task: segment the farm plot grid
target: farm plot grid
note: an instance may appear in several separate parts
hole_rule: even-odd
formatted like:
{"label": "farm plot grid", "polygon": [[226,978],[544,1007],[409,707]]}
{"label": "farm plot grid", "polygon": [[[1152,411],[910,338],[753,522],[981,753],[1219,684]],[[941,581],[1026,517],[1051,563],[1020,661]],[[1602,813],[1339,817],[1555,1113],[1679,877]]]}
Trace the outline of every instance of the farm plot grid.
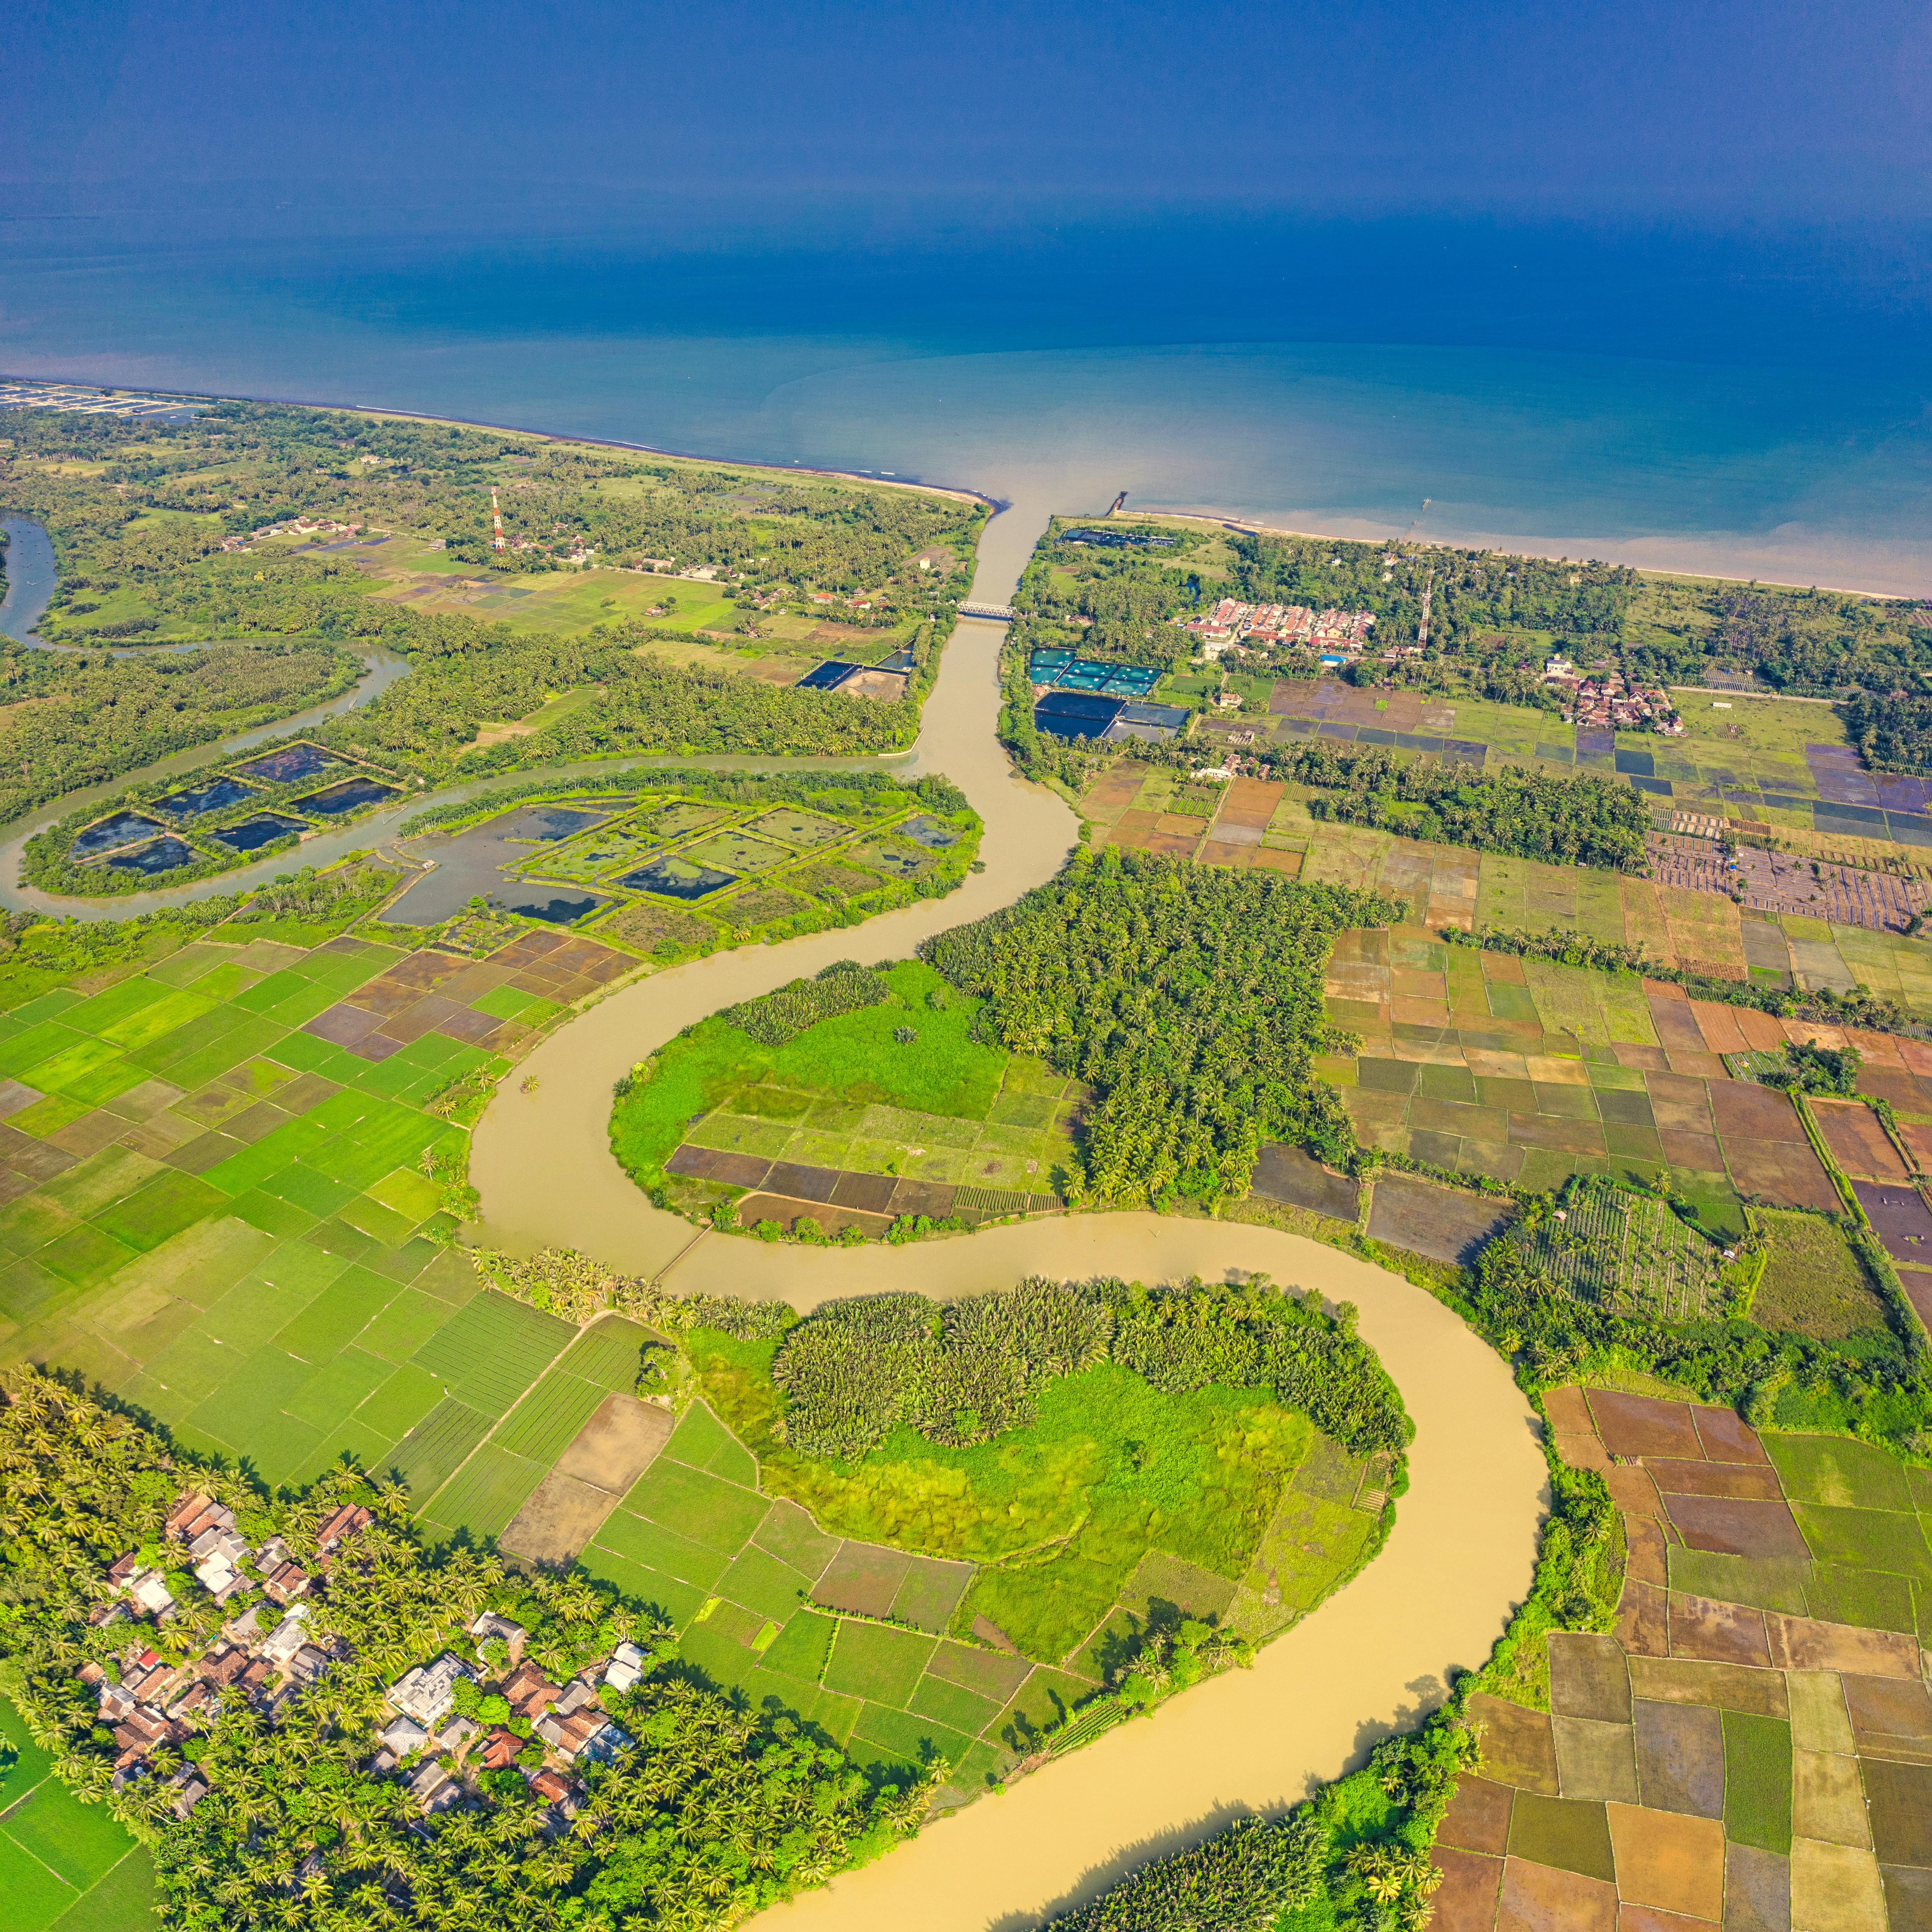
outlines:
{"label": "farm plot grid", "polygon": [[[1072,1127],[1086,1101],[1086,1089],[1035,1059],[1011,1058],[983,1114],[958,1117],[854,1101],[763,1081],[735,1090],[689,1129],[670,1170],[718,1180],[782,1192],[806,1172],[1030,1195],[1054,1194],[1071,1161]],[[884,1195],[860,1190],[845,1204],[884,1211]],[[764,1172],[694,1158],[700,1152],[729,1155],[741,1163],[770,1163]],[[836,1181],[826,1182],[825,1199],[838,1198]]]}
{"label": "farm plot grid", "polygon": [[[249,937],[236,925],[99,990],[58,989],[0,1018],[0,1360],[32,1360],[74,1371],[168,1426],[187,1447],[244,1458],[271,1484],[306,1482],[347,1450],[373,1470],[399,1456],[413,1475],[454,1472],[534,1371],[506,1337],[466,1355],[463,1339],[484,1314],[437,1338],[477,1292],[471,1270],[445,1246],[455,1225],[435,1172],[459,1168],[467,1136],[428,1104],[458,1079],[499,1074],[571,998],[632,964],[626,956],[545,933],[526,933],[480,962],[428,949],[410,954],[345,936],[310,948]],[[487,1359],[493,1352],[517,1365],[514,1389]]]}
{"label": "farm plot grid", "polygon": [[1262,1637],[1274,1634],[1324,1598],[1357,1561],[1382,1502],[1365,1466],[1317,1435],[1241,1577],[1222,1577],[1156,1552],[1144,1559],[1091,1634],[1064,1658],[1046,1660],[1022,1655],[973,1606],[977,1566],[824,1533],[797,1504],[761,1492],[756,1460],[702,1401],[682,1417],[662,1452],[598,1529],[580,1559],[587,1571],[673,1621],[686,1658],[716,1683],[820,1725],[862,1763],[890,1772],[942,1754],[950,1766],[944,1802],[980,1796],[1105,1688],[1110,1658],[1126,1654],[1156,1600]]}
{"label": "farm plot grid", "polygon": [[[1841,1043],[1842,1033],[1686,998],[1672,985],[1443,944],[1418,926],[1342,934],[1331,959],[1326,989],[1330,1018],[1363,1036],[1359,1053],[1318,1060],[1318,1071],[1337,1086],[1362,1141],[1456,1171],[1484,1174],[1534,1192],[1556,1190],[1576,1173],[1653,1183],[1667,1172],[1708,1232],[1732,1238],[1743,1232],[1741,1200],[1837,1211],[1835,1190],[1787,1097],[1729,1075],[1724,1054],[1781,1049],[1788,1039]],[[1901,1038],[1859,1033],[1850,1037],[1868,1057],[1862,1088],[1932,1123],[1932,1048]]]}
{"label": "farm plot grid", "polygon": [[1616,944],[1641,946],[1660,964],[1727,977],[1846,992],[1859,986],[1919,1014],[1932,1015],[1932,953],[1900,932],[1792,910],[1736,906],[1726,896],[1664,879],[1629,878],[1400,838],[1388,832],[1310,820],[1298,791],[1243,778],[1222,788],[1218,815],[1201,818],[1174,813],[1174,773],[1127,764],[1112,767],[1082,800],[1091,842],[1164,852],[1211,864],[1264,866],[1295,876],[1389,892],[1409,902],[1413,917],[1434,928],[1491,926],[1540,932],[1556,927]]}
{"label": "farm plot grid", "polygon": [[9,1932],[138,1932],[153,1924],[158,1892],[152,1859],[127,1829],[99,1805],[83,1805],[52,1772],[51,1756],[34,1741],[16,1708],[0,1698],[0,1887],[4,1887]]}
{"label": "farm plot grid", "polygon": [[1920,1640],[1928,1634],[1925,1520],[1932,1484],[1880,1450],[1845,1438],[1756,1432],[1728,1411],[1566,1386],[1544,1398],[1558,1452],[1571,1467],[1595,1471],[1610,1490],[1629,1556],[1613,1630],[1552,1634],[1525,1657],[1502,1695],[1478,1695],[1469,1713],[1485,1730],[1480,1765],[1461,1778],[1431,1857],[1442,1876],[1435,1922],[1444,1932],[1490,1932],[1498,1925],[1723,1924],[1901,1930],[1920,1923],[1932,1876],[1932,1709],[1921,1674]]}

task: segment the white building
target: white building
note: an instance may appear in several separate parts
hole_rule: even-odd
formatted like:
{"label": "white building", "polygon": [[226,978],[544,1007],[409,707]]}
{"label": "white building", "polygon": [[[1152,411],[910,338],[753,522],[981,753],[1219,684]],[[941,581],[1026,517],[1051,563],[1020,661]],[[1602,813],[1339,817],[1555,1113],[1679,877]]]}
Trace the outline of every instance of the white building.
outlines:
{"label": "white building", "polygon": [[473,1671],[453,1653],[446,1652],[430,1664],[414,1668],[388,1690],[388,1700],[398,1709],[428,1730],[434,1729],[452,1707],[454,1684],[460,1680],[475,1681]]}

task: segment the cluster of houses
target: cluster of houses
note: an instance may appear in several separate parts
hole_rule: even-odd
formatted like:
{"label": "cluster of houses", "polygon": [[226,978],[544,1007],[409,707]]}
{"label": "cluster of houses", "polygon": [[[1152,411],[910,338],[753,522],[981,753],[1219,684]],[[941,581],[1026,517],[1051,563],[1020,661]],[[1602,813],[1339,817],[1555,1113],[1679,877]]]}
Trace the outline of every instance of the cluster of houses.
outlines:
{"label": "cluster of houses", "polygon": [[1686,727],[1662,687],[1646,687],[1626,681],[1620,673],[1609,670],[1580,675],[1571,663],[1560,656],[1552,656],[1546,663],[1544,681],[1563,688],[1568,700],[1564,715],[1569,722],[1586,728],[1630,730],[1648,730],[1665,736],[1682,736]]}
{"label": "cluster of houses", "polygon": [[[161,1746],[178,1748],[213,1715],[223,1691],[233,1692],[271,1721],[288,1700],[348,1654],[340,1640],[309,1633],[309,1599],[348,1540],[370,1525],[370,1512],[355,1504],[339,1506],[316,1528],[314,1575],[294,1560],[280,1537],[253,1547],[238,1530],[233,1512],[202,1492],[178,1497],[166,1520],[164,1536],[218,1605],[242,1595],[252,1599],[202,1655],[182,1661],[166,1658],[136,1634],[112,1667],[90,1660],[77,1677],[99,1699],[99,1724],[112,1733],[116,1788],[147,1772],[146,1760]],[[549,1809],[550,1827],[560,1831],[578,1808],[583,1789],[569,1768],[608,1760],[633,1742],[600,1708],[598,1690],[629,1690],[647,1667],[642,1652],[626,1642],[602,1665],[557,1684],[524,1654],[526,1632],[509,1618],[486,1611],[468,1627],[479,1656],[501,1654],[500,1678],[449,1652],[407,1672],[386,1691],[389,1718],[373,1742],[368,1774],[400,1777],[426,1817],[448,1809],[473,1793],[481,1774],[514,1768]],[[164,1571],[135,1551],[121,1556],[106,1572],[116,1593],[90,1613],[95,1628],[125,1621],[164,1628],[181,1613]],[[174,1814],[184,1820],[207,1792],[206,1783],[192,1765],[184,1765],[172,1779]],[[464,1714],[459,1702],[503,1718]]]}
{"label": "cluster of houses", "polygon": [[290,520],[262,527],[242,536],[225,537],[220,548],[225,553],[251,554],[254,544],[263,538],[279,535],[292,535],[304,537],[321,535],[351,538],[361,534],[364,526],[358,524],[346,524],[302,516]]}
{"label": "cluster of houses", "polygon": [[1204,654],[1211,658],[1238,645],[1306,645],[1336,653],[1343,659],[1362,654],[1377,617],[1372,612],[1331,608],[1317,612],[1306,606],[1254,605],[1225,597],[1207,614],[1184,620],[1180,627],[1202,643]]}
{"label": "cluster of houses", "polygon": [[[330,1643],[309,1640],[304,1598],[317,1579],[292,1558],[280,1537],[254,1547],[239,1533],[232,1510],[200,1491],[177,1498],[164,1526],[166,1541],[181,1548],[196,1581],[218,1605],[260,1588],[262,1598],[228,1624],[218,1641],[200,1657],[178,1662],[165,1658],[138,1636],[122,1652],[118,1676],[92,1660],[82,1667],[79,1678],[99,1697],[99,1723],[110,1730],[116,1748],[112,1775],[117,1786],[142,1772],[143,1761],[159,1747],[185,1742],[225,1690],[233,1690],[269,1716],[298,1688],[322,1676],[337,1654]],[[179,1612],[164,1571],[133,1551],[118,1557],[106,1571],[115,1594],[94,1606],[89,1620],[96,1628],[130,1620],[166,1626]],[[340,1544],[370,1523],[369,1512],[357,1505],[341,1505],[317,1528],[316,1576],[325,1574]],[[175,1810],[184,1817],[206,1790],[190,1767],[178,1776]]]}
{"label": "cluster of houses", "polygon": [[560,1686],[522,1654],[526,1634],[520,1625],[494,1612],[484,1612],[469,1628],[478,1646],[500,1642],[508,1662],[493,1694],[507,1707],[508,1721],[482,1721],[458,1710],[461,1685],[484,1686],[478,1670],[451,1652],[412,1670],[388,1688],[388,1702],[396,1714],[380,1732],[371,1775],[400,1774],[426,1816],[447,1809],[469,1796],[478,1773],[520,1769],[532,1792],[551,1808],[559,1827],[578,1810],[583,1787],[559,1766],[608,1761],[634,1741],[603,1712],[598,1700],[599,1683],[619,1692],[632,1688],[642,1674],[646,1660],[634,1645],[622,1643],[602,1670],[583,1672]]}

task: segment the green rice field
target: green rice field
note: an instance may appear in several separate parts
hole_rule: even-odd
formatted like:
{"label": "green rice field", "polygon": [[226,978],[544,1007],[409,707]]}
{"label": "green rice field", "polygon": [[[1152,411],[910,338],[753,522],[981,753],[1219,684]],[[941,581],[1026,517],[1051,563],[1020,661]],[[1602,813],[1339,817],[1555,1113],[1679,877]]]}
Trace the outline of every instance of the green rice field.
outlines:
{"label": "green rice field", "polygon": [[[634,1088],[613,1116],[616,1148],[633,1174],[656,1174],[680,1144],[868,1174],[1047,1193],[1070,1156],[1072,1127],[1084,1090],[1036,1060],[1012,1055],[970,1037],[976,1006],[920,962],[904,962],[884,974],[901,1004],[871,1006],[817,1023],[780,1048],[765,1048],[719,1019],[706,1022],[656,1056],[651,1078]],[[718,1190],[673,1180],[674,1198],[706,1201]],[[894,1036],[909,1023],[918,1037],[908,1044]]]}
{"label": "green rice field", "polygon": [[4,1921],[10,1932],[136,1932],[154,1923],[155,1880],[149,1856],[103,1806],[82,1804],[52,1772],[49,1755],[34,1742],[14,1706],[0,1698],[0,1898],[4,1898]]}

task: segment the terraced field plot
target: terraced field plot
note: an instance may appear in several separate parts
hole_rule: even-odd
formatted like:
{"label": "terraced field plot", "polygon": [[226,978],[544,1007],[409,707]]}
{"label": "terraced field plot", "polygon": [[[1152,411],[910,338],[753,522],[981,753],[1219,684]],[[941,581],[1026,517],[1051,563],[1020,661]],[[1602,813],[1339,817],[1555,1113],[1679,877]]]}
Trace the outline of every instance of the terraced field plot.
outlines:
{"label": "terraced field plot", "polygon": [[10,1932],[140,1932],[154,1924],[155,1880],[151,1858],[131,1835],[100,1805],[82,1805],[52,1773],[50,1755],[34,1742],[14,1706],[0,1699],[0,1746],[9,1754],[0,1773],[0,1887]]}
{"label": "terraced field plot", "polygon": [[1920,1642],[1929,1630],[1926,1527],[1932,1484],[1881,1450],[1845,1438],[1753,1432],[1731,1412],[1570,1387],[1545,1398],[1558,1451],[1571,1466],[1595,1469],[1612,1492],[1630,1553],[1614,1632],[1553,1634],[1504,1696],[1478,1696],[1470,1712],[1485,1727],[1481,1763],[1461,1780],[1432,1857],[1442,1875],[1434,1922],[1446,1932],[1488,1932],[1525,1924],[1829,1928],[1856,1932],[1918,1925],[1932,1876],[1932,1706],[1920,1673]]}

